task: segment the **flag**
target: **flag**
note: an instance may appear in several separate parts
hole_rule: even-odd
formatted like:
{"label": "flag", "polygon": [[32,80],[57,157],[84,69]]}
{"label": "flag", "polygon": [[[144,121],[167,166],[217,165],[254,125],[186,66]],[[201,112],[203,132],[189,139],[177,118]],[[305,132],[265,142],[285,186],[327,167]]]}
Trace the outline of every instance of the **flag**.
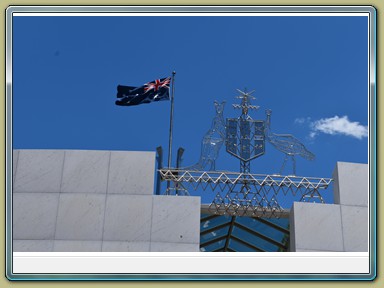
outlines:
{"label": "flag", "polygon": [[123,106],[130,106],[159,101],[169,100],[169,85],[171,80],[170,77],[159,79],[147,83],[139,87],[127,86],[117,85],[117,98],[119,98],[115,103],[116,105]]}

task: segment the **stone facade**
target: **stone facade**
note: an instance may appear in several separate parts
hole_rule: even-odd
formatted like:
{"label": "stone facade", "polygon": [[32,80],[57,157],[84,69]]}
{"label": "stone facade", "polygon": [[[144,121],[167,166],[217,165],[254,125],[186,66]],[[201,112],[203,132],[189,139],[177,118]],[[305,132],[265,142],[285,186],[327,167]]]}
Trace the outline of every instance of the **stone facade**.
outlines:
{"label": "stone facade", "polygon": [[13,252],[112,252],[159,252],[166,251],[173,252],[188,251],[195,252],[199,251],[200,223],[200,197],[162,196],[154,196],[155,152],[98,151],[82,150],[13,150]]}
{"label": "stone facade", "polygon": [[369,173],[367,164],[361,164],[341,162],[337,162],[333,175],[334,183],[334,194],[335,204],[317,204],[311,203],[295,202],[291,210],[290,215],[291,238],[290,245],[291,251],[302,252],[313,252],[317,251],[326,252],[368,252],[369,226],[368,217],[369,209],[368,205],[369,201],[369,183],[368,179]]}

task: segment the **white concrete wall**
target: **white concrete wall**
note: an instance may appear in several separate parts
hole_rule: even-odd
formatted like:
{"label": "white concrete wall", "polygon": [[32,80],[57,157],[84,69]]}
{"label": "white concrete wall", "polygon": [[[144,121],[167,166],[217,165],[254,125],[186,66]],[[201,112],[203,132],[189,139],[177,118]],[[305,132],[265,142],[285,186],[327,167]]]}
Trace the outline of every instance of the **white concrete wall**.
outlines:
{"label": "white concrete wall", "polygon": [[13,251],[21,251],[38,252],[43,251],[100,252],[104,251],[115,252],[125,251],[132,252],[168,251],[172,252],[187,251],[199,252],[200,222],[200,197],[154,196],[155,152],[96,151],[82,150],[13,150]]}
{"label": "white concrete wall", "polygon": [[358,164],[354,163],[338,162],[333,174],[334,184],[334,194],[335,204],[317,204],[311,203],[295,202],[291,210],[290,221],[291,238],[290,243],[290,250],[298,252],[331,251],[329,252],[364,252],[368,251],[368,243],[369,239],[368,230],[368,208],[369,176],[367,164]]}

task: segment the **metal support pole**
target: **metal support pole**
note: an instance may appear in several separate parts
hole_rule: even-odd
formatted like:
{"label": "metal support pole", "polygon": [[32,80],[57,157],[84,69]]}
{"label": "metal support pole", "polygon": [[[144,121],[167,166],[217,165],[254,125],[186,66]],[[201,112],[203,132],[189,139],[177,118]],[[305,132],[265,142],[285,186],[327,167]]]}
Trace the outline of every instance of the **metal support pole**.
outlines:
{"label": "metal support pole", "polygon": [[163,150],[161,146],[160,146],[156,148],[157,154],[157,170],[158,168],[156,183],[156,190],[155,194],[158,195],[160,195],[161,183],[161,176],[159,172],[159,170],[163,168]]}
{"label": "metal support pole", "polygon": [[[181,164],[181,159],[184,152],[184,150],[181,146],[178,150],[177,154],[176,169],[178,170]],[[178,181],[175,185],[175,195],[178,195],[179,193],[179,185]]]}

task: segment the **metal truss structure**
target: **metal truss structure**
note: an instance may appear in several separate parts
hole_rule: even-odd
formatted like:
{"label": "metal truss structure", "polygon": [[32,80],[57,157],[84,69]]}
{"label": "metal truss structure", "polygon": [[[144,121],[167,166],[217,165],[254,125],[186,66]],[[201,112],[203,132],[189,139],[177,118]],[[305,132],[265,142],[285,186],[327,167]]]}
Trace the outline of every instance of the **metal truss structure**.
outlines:
{"label": "metal truss structure", "polygon": [[162,180],[173,182],[176,195],[189,195],[189,191],[194,190],[212,191],[216,194],[211,204],[209,204],[208,210],[209,214],[240,216],[263,217],[277,218],[282,217],[287,213],[278,201],[279,196],[283,197],[289,195],[295,200],[305,202],[310,202],[325,203],[320,191],[326,189],[332,181],[332,179],[326,178],[274,175],[256,174],[221,171],[194,171],[175,169],[158,169]]}

